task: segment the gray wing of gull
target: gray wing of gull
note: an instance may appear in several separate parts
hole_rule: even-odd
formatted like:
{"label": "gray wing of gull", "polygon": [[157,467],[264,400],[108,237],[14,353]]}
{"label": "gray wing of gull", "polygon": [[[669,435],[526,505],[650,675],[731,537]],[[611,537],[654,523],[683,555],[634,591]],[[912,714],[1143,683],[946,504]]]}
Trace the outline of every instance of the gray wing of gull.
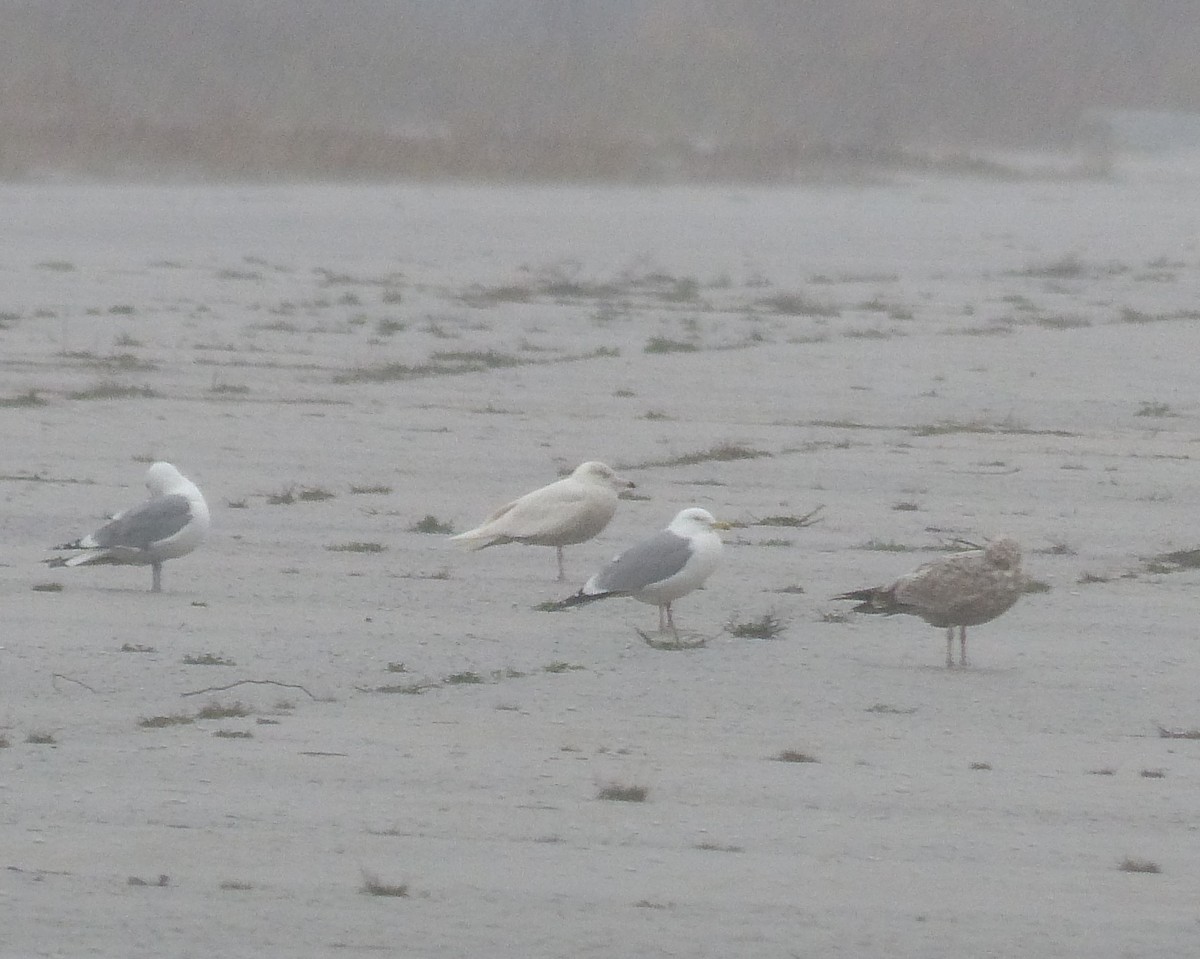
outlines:
{"label": "gray wing of gull", "polygon": [[664,529],[654,536],[629,548],[593,577],[584,588],[588,592],[621,593],[636,592],[650,585],[668,579],[684,568],[692,554],[691,540]]}
{"label": "gray wing of gull", "polygon": [[179,533],[191,520],[190,503],[184,495],[173,494],[155,498],[123,513],[91,535],[98,548],[117,548],[146,549]]}

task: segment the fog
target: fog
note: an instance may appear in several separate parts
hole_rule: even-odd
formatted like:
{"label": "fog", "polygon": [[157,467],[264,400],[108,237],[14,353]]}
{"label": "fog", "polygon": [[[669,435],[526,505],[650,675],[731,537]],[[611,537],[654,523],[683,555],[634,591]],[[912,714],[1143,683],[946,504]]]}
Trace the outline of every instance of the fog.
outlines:
{"label": "fog", "polygon": [[1200,104],[1200,19],[1191,0],[1012,0],[984,5],[975,0],[770,0],[723,3],[687,0],[200,0],[178,5],[152,0],[0,0],[0,53],[7,67],[0,85],[0,176],[19,177],[48,171],[89,175],[188,174],[207,176],[456,176],[510,178],[783,178],[826,165],[963,162],[1012,150],[1070,152],[1102,167],[1111,136],[1101,119],[1113,111],[1194,111]]}

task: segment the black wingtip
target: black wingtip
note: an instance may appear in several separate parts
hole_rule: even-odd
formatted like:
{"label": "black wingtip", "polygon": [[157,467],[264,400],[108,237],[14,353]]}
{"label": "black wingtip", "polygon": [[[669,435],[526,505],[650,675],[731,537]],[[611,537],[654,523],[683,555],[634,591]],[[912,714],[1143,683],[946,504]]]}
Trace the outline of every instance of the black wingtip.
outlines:
{"label": "black wingtip", "polygon": [[888,591],[877,587],[854,590],[831,597],[835,601],[854,601],[859,604],[852,608],[852,612],[875,613],[883,613],[894,612]]}

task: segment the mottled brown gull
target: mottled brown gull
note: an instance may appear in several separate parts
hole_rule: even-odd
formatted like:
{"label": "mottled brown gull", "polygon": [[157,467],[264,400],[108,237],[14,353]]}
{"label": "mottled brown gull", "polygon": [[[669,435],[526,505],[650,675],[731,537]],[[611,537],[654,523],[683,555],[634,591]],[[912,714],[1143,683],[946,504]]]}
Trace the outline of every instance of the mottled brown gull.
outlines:
{"label": "mottled brown gull", "polygon": [[860,601],[854,611],[886,614],[905,613],[919,616],[933,626],[946,629],[947,651],[946,666],[953,666],[953,642],[955,626],[959,629],[960,665],[966,666],[966,628],[991,621],[1012,607],[1021,596],[1026,580],[1021,570],[1021,549],[1010,537],[999,537],[989,541],[985,547],[963,552],[925,564],[901,577],[890,585],[856,590],[839,595],[834,599]]}
{"label": "mottled brown gull", "polygon": [[475,550],[514,542],[532,545],[552,546],[556,548],[559,581],[564,581],[563,547],[584,542],[598,535],[608,524],[616,510],[619,491],[632,488],[636,484],[619,476],[603,462],[589,461],[580,465],[567,477],[528,493],[498,509],[477,527],[451,538]]}
{"label": "mottled brown gull", "polygon": [[628,596],[659,608],[659,633],[669,630],[678,638],[672,615],[672,603],[701,586],[717,567],[723,548],[717,529],[729,529],[729,524],[717,520],[706,510],[693,507],[680,511],[665,529],[625,550],[587,581],[580,591],[556,605],[563,608],[616,596]]}
{"label": "mottled brown gull", "polygon": [[93,533],[54,549],[81,551],[69,557],[54,557],[46,562],[53,567],[111,564],[124,565],[150,565],[152,569],[152,591],[161,592],[161,570],[164,561],[188,555],[205,540],[210,524],[209,511],[200,490],[171,464],[159,461],[148,467],[145,483],[151,495],[148,500],[117,515]]}

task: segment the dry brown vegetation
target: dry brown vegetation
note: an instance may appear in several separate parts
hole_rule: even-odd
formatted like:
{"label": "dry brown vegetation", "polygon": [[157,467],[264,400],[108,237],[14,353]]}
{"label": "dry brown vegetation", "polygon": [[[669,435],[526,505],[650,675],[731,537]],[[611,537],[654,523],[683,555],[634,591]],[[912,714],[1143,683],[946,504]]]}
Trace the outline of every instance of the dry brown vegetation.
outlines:
{"label": "dry brown vegetation", "polygon": [[[4,2],[0,50],[7,68],[0,113],[7,135],[0,153],[0,176],[52,166],[96,174],[142,169],[219,176],[516,177],[781,178],[802,170],[944,166],[998,176],[1011,172],[970,152],[979,145],[1092,143],[1101,158],[1105,141],[1086,114],[1097,107],[1181,108],[1200,100],[1193,50],[1200,44],[1200,20],[1149,9],[1140,13],[1135,39],[1119,27],[1128,16],[1119,0],[1018,2],[979,12],[968,0],[936,4],[857,0],[837,5],[598,3],[553,12],[531,0],[507,0],[476,9],[454,4],[361,2],[349,16],[305,0],[262,5],[251,19],[213,0],[143,14],[136,0],[77,8],[65,19],[50,5]],[[1153,59],[1135,55],[1133,45],[1155,50]]]}

